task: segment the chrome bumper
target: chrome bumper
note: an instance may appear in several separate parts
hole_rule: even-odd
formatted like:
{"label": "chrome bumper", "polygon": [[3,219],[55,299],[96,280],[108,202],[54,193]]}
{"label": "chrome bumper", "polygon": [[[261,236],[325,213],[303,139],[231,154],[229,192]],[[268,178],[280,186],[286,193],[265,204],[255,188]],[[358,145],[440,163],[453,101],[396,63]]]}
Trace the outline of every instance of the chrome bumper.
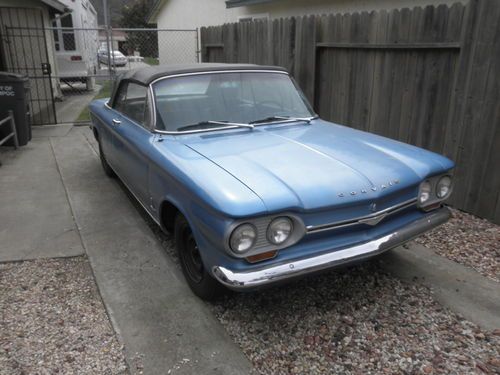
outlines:
{"label": "chrome bumper", "polygon": [[320,271],[337,266],[371,257],[379,254],[404,243],[421,234],[447,221],[450,216],[449,210],[444,207],[427,215],[423,218],[416,220],[395,232],[372,241],[341,250],[337,250],[317,256],[260,268],[249,271],[242,271],[234,272],[222,266],[213,266],[213,273],[217,280],[230,289],[237,290],[253,289],[266,285]]}

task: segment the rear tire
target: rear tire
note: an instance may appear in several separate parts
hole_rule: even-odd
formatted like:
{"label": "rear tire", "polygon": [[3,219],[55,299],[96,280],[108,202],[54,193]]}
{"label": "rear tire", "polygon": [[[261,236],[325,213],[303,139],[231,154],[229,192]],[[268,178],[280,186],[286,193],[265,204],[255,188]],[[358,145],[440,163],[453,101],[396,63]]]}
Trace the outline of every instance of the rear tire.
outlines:
{"label": "rear tire", "polygon": [[175,244],[184,276],[193,292],[202,299],[208,301],[213,301],[219,298],[225,293],[226,289],[208,273],[202,261],[200,253],[191,229],[187,221],[183,215],[178,213],[175,220],[174,234]]}
{"label": "rear tire", "polygon": [[116,174],[108,163],[104,154],[102,146],[100,142],[98,140],[99,150],[99,154],[102,167],[106,175],[111,178],[115,178],[116,176]]}

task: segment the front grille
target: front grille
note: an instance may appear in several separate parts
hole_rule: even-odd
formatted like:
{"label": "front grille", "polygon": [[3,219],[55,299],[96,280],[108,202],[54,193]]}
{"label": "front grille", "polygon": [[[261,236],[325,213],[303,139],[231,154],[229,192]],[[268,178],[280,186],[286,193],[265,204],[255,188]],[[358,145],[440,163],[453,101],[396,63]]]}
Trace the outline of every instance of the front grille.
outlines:
{"label": "front grille", "polygon": [[362,224],[372,226],[376,225],[384,219],[397,213],[408,208],[412,207],[416,205],[417,200],[418,199],[414,198],[404,202],[390,207],[375,213],[361,217],[353,219],[345,220],[326,224],[318,225],[311,225],[306,227],[306,233],[316,233],[324,231],[348,227]]}

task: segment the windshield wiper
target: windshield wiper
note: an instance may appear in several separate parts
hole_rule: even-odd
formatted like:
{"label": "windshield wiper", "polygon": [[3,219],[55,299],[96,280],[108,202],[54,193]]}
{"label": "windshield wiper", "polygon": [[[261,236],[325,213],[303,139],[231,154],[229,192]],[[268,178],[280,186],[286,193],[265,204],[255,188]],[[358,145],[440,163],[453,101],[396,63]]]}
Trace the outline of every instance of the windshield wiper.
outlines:
{"label": "windshield wiper", "polygon": [[202,121],[197,123],[184,126],[177,129],[177,131],[184,131],[188,130],[201,129],[207,126],[219,125],[232,126],[249,128],[253,129],[254,125],[247,123],[239,123],[224,121],[214,121],[208,120],[210,121]]}
{"label": "windshield wiper", "polygon": [[308,123],[317,118],[318,118],[318,116],[306,117],[301,117],[281,116],[270,116],[265,118],[252,121],[248,124],[255,124],[272,122],[284,120],[293,121],[304,121]]}

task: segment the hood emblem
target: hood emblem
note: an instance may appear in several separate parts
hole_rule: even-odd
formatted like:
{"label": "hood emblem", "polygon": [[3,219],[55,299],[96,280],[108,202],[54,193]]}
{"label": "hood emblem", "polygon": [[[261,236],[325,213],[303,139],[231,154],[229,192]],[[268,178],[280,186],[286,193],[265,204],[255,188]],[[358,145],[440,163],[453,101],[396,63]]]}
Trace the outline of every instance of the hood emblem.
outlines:
{"label": "hood emblem", "polygon": [[[383,190],[393,187],[395,185],[400,183],[400,179],[396,179],[389,181],[386,183],[379,186],[374,186],[370,187],[370,191],[376,192],[378,189]],[[358,193],[358,191],[354,190],[347,193],[342,192],[337,193],[337,196],[341,198],[345,197],[346,195],[356,196]],[[369,191],[368,190],[364,188],[359,190],[360,194],[365,194]]]}
{"label": "hood emblem", "polygon": [[377,207],[376,203],[372,203],[370,206],[370,210],[373,212],[376,212],[377,208]]}

